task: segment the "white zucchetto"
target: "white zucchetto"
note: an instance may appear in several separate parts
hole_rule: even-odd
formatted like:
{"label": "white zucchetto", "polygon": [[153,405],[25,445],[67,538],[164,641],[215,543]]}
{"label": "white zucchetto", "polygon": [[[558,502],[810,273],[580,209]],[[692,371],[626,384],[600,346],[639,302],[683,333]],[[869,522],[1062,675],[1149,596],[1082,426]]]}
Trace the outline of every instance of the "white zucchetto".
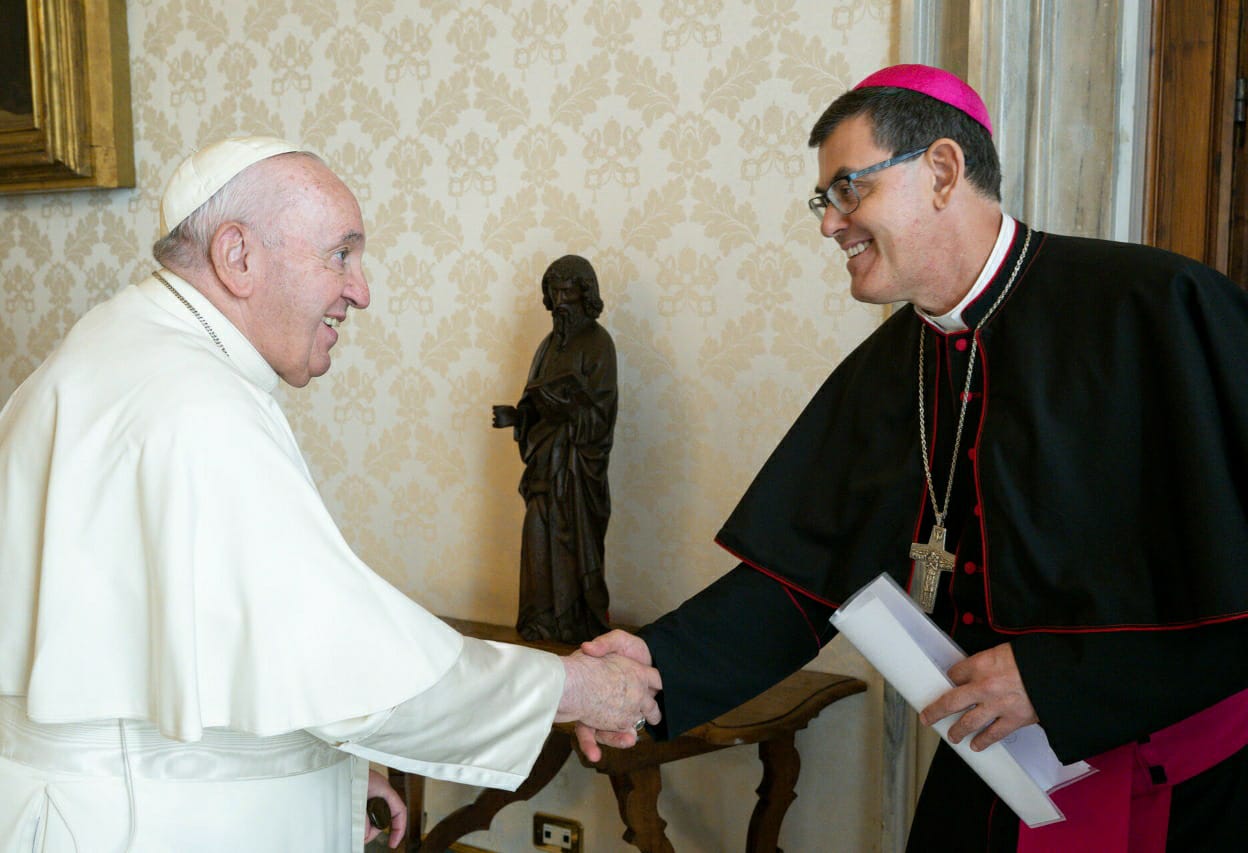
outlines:
{"label": "white zucchetto", "polygon": [[248,167],[262,160],[278,155],[304,150],[292,143],[275,137],[254,136],[226,139],[206,146],[184,160],[175,170],[166,187],[160,203],[161,235],[167,235],[232,179]]}

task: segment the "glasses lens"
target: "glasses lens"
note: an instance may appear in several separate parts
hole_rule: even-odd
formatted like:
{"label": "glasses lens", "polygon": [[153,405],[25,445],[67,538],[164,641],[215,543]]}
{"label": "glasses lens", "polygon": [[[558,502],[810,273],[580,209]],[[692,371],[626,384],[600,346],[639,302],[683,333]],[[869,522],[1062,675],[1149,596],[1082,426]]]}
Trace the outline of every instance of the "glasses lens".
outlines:
{"label": "glasses lens", "polygon": [[860,198],[855,187],[851,181],[843,178],[834,182],[826,192],[815,196],[809,199],[808,205],[812,213],[822,221],[825,216],[829,204],[843,215],[848,215],[855,211],[860,202]]}
{"label": "glasses lens", "polygon": [[848,215],[856,209],[860,200],[857,192],[852,182],[846,179],[841,179],[832,183],[827,194],[830,201],[842,215]]}

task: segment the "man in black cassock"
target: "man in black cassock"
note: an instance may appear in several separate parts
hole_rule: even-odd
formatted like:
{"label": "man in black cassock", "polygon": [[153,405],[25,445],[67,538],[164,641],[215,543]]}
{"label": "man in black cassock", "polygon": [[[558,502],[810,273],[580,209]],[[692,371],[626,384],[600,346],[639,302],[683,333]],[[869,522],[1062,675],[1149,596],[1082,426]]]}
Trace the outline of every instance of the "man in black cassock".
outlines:
{"label": "man in black cassock", "polygon": [[955,686],[921,713],[925,725],[964,711],[949,736],[981,750],[1024,725],[1039,721],[1062,762],[1089,759],[1102,771],[1072,786],[1066,822],[1029,831],[945,743],[938,748],[911,827],[910,850],[1240,850],[1248,822],[1248,409],[1248,295],[1211,268],[1158,249],[1041,233],[1001,212],[999,163],[984,102],[966,83],[939,69],[914,65],[883,68],[828,106],[808,140],[818,150],[819,178],[811,209],[846,256],[853,297],[868,303],[907,303],[843,361],[794,423],[716,539],[742,562],[732,571],[634,636],[615,631],[589,644],[591,653],[620,649],[659,668],[664,721],[652,734],[671,737],[738,705],[811,660],[834,633],[827,620],[839,603],[884,571],[919,599],[928,567],[935,568],[933,617],[970,656],[949,671]]}
{"label": "man in black cassock", "polygon": [[516,406],[493,406],[493,426],[512,427],[525,467],[519,489],[527,504],[522,533],[518,631],[526,639],[578,643],[608,629],[609,595],[604,577],[604,542],[610,514],[608,466],[618,405],[616,354],[610,334],[596,321],[603,309],[595,272],[589,262],[578,255],[565,255],[551,264],[541,282],[544,307],[551,312],[553,329],[542,341],[534,356],[523,394]]}

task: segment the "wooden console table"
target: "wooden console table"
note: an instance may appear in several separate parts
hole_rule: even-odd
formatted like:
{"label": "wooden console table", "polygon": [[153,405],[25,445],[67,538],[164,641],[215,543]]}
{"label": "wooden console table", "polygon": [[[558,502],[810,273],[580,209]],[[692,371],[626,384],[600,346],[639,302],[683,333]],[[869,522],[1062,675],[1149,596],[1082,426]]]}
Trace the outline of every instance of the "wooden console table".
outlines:
{"label": "wooden console table", "polygon": [[[741,706],[672,740],[659,742],[644,735],[635,747],[625,750],[602,747],[603,758],[597,765],[588,762],[578,748],[571,724],[555,724],[528,778],[514,792],[486,789],[472,803],[447,815],[420,840],[417,828],[423,809],[423,778],[391,771],[392,784],[407,797],[412,830],[406,845],[407,852],[442,853],[459,838],[472,831],[488,829],[495,814],[509,804],[531,798],[553,779],[574,750],[582,764],[610,777],[625,828],[623,839],[644,853],[673,853],[673,847],[663,831],[667,823],[658,815],[657,802],[661,786],[661,764],[730,747],[758,743],[763,775],[747,834],[746,853],[775,853],[782,819],[796,796],[794,789],[801,763],[794,736],[829,704],[867,689],[862,681],[846,676],[802,670]],[[463,620],[444,620],[467,636],[526,645],[566,655],[573,647],[557,643],[523,641],[513,628]]]}

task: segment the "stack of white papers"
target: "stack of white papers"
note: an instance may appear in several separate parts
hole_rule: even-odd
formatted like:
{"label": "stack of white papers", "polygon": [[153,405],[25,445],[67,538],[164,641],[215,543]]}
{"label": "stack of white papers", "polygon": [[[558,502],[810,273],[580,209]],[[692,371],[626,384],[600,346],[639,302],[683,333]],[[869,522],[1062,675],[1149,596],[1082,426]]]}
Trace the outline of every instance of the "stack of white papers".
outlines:
{"label": "stack of white papers", "polygon": [[[831,621],[916,711],[920,711],[954,686],[945,673],[966,655],[886,573],[881,575],[847,600],[832,616]],[[1085,761],[1062,766],[1049,744],[1045,733],[1039,725],[1029,725],[979,753],[970,751],[971,736],[951,746],[1028,826],[1034,827],[1063,820],[1064,816],[1047,794],[1094,771]],[[935,723],[933,727],[948,743],[948,731],[960,715],[955,715]]]}

